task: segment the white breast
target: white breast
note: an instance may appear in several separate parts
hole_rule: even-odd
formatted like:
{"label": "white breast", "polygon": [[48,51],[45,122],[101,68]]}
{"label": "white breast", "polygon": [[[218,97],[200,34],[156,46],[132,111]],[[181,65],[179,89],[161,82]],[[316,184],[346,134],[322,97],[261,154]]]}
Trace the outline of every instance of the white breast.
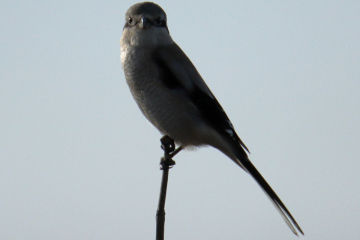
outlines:
{"label": "white breast", "polygon": [[181,95],[182,93],[175,90],[171,90],[163,86],[159,78],[159,70],[151,57],[149,50],[144,48],[130,48],[123,51],[121,57],[126,79],[132,94],[140,109],[149,121],[163,134],[168,135],[181,144],[186,145],[202,145],[203,143],[195,140],[197,139],[194,135],[201,131],[206,131],[207,126],[203,125],[194,106],[186,97]]}

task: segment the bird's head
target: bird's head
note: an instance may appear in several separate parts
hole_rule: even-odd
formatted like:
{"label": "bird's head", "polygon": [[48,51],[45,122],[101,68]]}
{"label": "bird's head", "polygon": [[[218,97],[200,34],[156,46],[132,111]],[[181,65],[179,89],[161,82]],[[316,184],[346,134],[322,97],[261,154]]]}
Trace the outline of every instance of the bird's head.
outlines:
{"label": "bird's head", "polygon": [[167,26],[167,21],[166,14],[162,8],[154,3],[150,2],[142,2],[134,5],[129,8],[125,15],[125,24],[121,41],[121,44],[129,44],[132,46],[138,46],[142,47],[154,45],[154,46],[159,45],[168,44],[173,42],[169,34]]}

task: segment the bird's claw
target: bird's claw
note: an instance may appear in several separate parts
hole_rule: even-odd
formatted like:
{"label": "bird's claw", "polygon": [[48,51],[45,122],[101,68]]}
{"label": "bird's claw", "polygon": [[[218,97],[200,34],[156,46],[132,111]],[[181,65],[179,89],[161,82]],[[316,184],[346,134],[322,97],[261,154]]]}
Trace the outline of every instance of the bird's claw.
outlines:
{"label": "bird's claw", "polygon": [[173,166],[177,163],[172,159],[170,158],[166,158],[166,159],[163,157],[162,156],[160,163],[160,170],[167,169],[165,168],[169,169],[173,167],[171,166]]}
{"label": "bird's claw", "polygon": [[[161,170],[165,169],[169,169],[173,167],[172,166],[176,164],[174,160],[172,158],[178,151],[176,152],[175,148],[175,144],[173,139],[166,135],[160,139],[161,143],[161,147],[164,151],[164,157],[161,158],[160,167]],[[174,155],[170,154],[172,153],[176,153]]]}
{"label": "bird's claw", "polygon": [[175,144],[173,139],[167,135],[164,136],[160,139],[161,143],[161,148],[166,152],[169,154],[175,150]]}

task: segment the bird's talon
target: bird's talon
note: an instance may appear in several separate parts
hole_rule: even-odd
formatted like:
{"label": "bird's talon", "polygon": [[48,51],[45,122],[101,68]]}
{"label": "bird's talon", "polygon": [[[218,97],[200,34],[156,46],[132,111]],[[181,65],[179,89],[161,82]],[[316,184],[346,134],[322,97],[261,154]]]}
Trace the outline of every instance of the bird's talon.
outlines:
{"label": "bird's talon", "polygon": [[172,165],[173,167],[176,163],[173,159],[169,158],[165,159],[166,158],[162,157],[160,163],[160,169],[162,170],[168,168],[168,169],[172,168]]}
{"label": "bird's talon", "polygon": [[174,151],[175,149],[175,144],[173,139],[167,135],[164,136],[160,139],[161,143],[161,148],[167,152],[170,153]]}

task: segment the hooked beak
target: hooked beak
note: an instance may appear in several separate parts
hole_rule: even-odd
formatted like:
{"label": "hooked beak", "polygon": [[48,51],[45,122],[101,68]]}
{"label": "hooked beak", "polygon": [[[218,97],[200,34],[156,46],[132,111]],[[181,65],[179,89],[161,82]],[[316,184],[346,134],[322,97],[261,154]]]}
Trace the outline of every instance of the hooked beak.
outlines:
{"label": "hooked beak", "polygon": [[142,29],[145,29],[149,27],[150,25],[149,19],[148,21],[146,17],[142,17],[139,23],[138,22],[138,27]]}

